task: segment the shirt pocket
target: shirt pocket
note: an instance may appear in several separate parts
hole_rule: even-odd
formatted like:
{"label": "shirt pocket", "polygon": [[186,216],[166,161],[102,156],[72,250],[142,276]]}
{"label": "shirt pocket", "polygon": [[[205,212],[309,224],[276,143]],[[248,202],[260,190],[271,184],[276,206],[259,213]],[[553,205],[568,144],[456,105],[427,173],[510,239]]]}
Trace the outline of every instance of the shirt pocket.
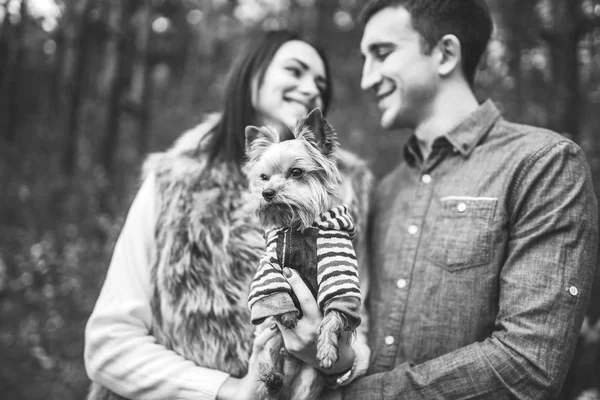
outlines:
{"label": "shirt pocket", "polygon": [[450,196],[441,198],[440,211],[432,229],[432,239],[427,257],[431,262],[452,272],[484,265],[490,262],[491,258],[492,223],[496,208],[497,198],[480,197]]}

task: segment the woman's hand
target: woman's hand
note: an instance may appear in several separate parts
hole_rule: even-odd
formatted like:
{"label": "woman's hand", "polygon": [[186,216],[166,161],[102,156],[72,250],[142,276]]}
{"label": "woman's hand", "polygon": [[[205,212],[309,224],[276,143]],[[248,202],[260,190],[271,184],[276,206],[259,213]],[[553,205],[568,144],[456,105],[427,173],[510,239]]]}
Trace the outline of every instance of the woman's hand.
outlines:
{"label": "woman's hand", "polygon": [[232,377],[230,377],[225,381],[219,390],[216,400],[254,400],[258,399],[258,389],[263,384],[260,379],[259,368],[259,361],[262,351],[268,351],[265,347],[269,340],[273,338],[277,333],[277,325],[273,320],[269,319],[265,324],[271,324],[257,334],[254,341],[252,353],[249,362],[247,375],[240,379]]}
{"label": "woman's hand", "polygon": [[287,329],[283,326],[279,326],[287,351],[304,362],[320,370],[326,374],[338,374],[346,371],[350,369],[353,363],[355,355],[350,343],[349,333],[345,333],[340,339],[338,343],[339,357],[335,365],[330,369],[324,369],[320,367],[319,362],[317,358],[316,339],[318,332],[318,328],[322,320],[323,315],[315,299],[307,286],[297,272],[285,267],[283,270],[285,276],[293,291],[297,297],[303,312],[303,317],[298,322],[294,329]]}

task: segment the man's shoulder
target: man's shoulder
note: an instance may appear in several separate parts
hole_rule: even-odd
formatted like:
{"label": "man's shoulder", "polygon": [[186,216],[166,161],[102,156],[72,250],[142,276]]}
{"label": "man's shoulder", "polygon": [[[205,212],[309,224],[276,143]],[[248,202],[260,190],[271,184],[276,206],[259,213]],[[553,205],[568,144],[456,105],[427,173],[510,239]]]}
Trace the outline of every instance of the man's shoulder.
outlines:
{"label": "man's shoulder", "polygon": [[509,121],[503,118],[500,118],[488,136],[489,140],[501,140],[507,144],[524,150],[533,151],[553,146],[560,143],[576,145],[568,136],[560,134],[547,128],[525,124]]}
{"label": "man's shoulder", "polygon": [[513,165],[523,162],[530,162],[546,155],[554,154],[560,158],[560,154],[573,154],[582,152],[581,148],[572,140],[568,136],[560,134],[547,128],[507,121],[501,118],[495,125],[482,144],[480,153],[482,157],[490,159],[499,159],[510,162]]}

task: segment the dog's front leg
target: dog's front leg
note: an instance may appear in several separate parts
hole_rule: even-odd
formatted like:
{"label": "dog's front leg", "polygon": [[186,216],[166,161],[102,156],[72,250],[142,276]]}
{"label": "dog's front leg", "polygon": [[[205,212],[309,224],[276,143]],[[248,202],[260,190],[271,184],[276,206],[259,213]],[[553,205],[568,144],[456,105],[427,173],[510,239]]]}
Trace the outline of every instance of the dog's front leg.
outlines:
{"label": "dog's front leg", "polygon": [[317,341],[317,357],[322,368],[330,369],[337,361],[339,356],[338,343],[340,337],[347,325],[347,319],[339,312],[335,310],[331,310],[326,313],[318,328]]}

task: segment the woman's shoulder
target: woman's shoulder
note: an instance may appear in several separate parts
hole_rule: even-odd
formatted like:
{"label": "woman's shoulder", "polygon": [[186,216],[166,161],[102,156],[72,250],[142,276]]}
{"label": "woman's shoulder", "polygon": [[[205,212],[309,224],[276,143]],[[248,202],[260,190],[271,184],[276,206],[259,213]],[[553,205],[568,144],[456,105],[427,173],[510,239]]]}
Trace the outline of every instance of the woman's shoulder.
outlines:
{"label": "woman's shoulder", "polygon": [[350,180],[355,181],[355,184],[360,183],[366,191],[370,191],[374,182],[374,176],[366,160],[354,153],[345,149],[340,148],[337,153],[338,165],[343,180]]}
{"label": "woman's shoulder", "polygon": [[352,213],[359,232],[365,230],[366,217],[370,207],[370,201],[375,183],[375,179],[367,162],[356,154],[344,149],[338,149],[337,157],[338,161],[338,167],[341,175],[342,181],[340,189],[340,200],[349,207]]}
{"label": "woman's shoulder", "polygon": [[208,158],[207,151],[208,140],[213,130],[220,118],[220,114],[215,113],[207,116],[204,121],[192,128],[185,131],[176,139],[171,147],[164,151],[149,154],[143,164],[142,171],[142,179],[152,174],[159,175],[169,172],[188,174],[201,171],[204,167]]}

